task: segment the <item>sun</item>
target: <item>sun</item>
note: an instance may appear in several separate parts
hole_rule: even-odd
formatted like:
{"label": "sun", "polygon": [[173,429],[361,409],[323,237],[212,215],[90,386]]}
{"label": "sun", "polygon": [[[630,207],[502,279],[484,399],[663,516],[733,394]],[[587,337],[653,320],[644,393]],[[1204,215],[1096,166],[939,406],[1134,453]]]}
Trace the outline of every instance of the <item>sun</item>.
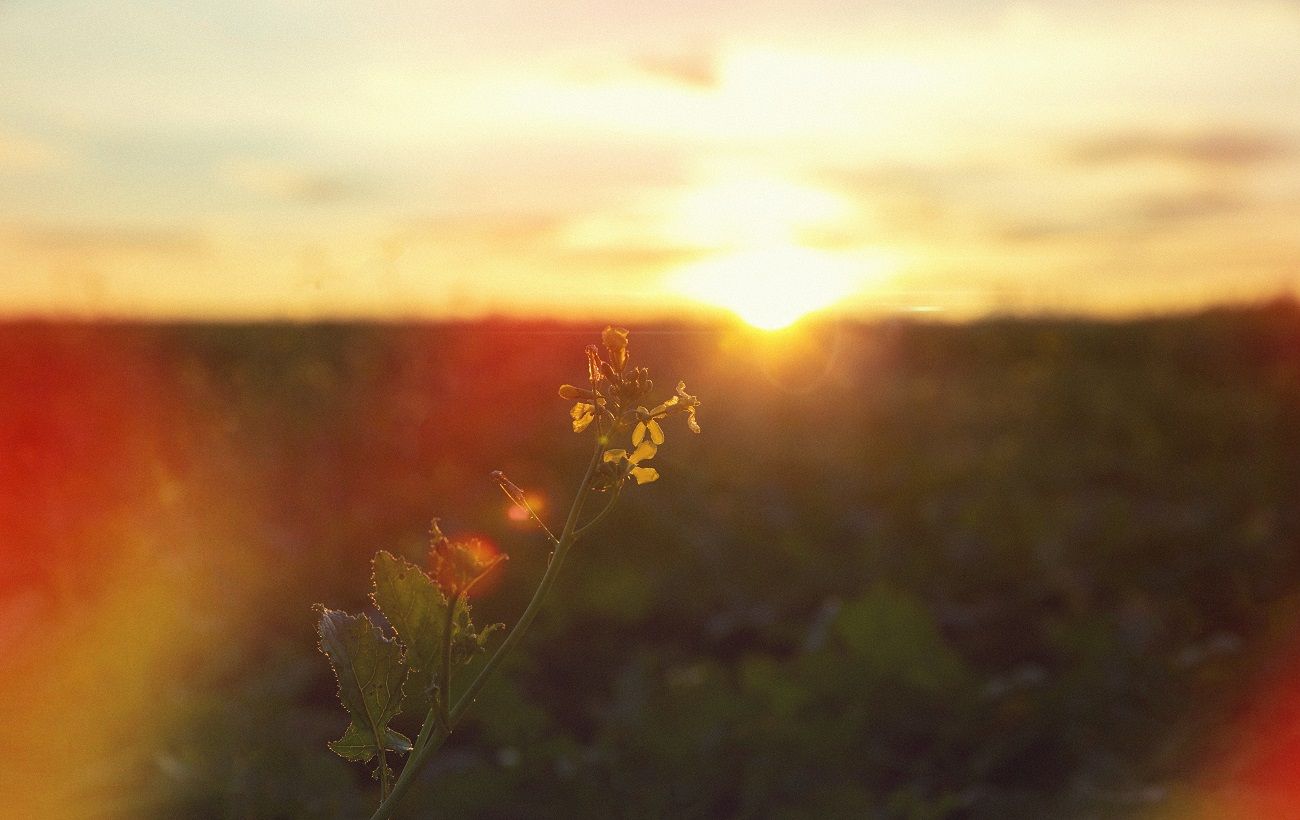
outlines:
{"label": "sun", "polygon": [[880,248],[857,245],[827,249],[809,247],[802,240],[809,235],[855,235],[871,222],[860,206],[842,195],[777,175],[756,173],[750,168],[721,166],[667,201],[661,238],[676,246],[693,248],[708,254],[668,274],[667,290],[697,302],[726,308],[754,327],[773,331],[791,325],[809,314],[830,308],[857,294],[891,266]]}
{"label": "sun", "polygon": [[674,291],[697,301],[727,309],[752,326],[766,330],[777,330],[790,326],[807,315],[832,307],[860,290],[871,272],[868,265],[849,256],[792,245],[779,245],[725,253],[685,266],[673,276],[670,286]]}

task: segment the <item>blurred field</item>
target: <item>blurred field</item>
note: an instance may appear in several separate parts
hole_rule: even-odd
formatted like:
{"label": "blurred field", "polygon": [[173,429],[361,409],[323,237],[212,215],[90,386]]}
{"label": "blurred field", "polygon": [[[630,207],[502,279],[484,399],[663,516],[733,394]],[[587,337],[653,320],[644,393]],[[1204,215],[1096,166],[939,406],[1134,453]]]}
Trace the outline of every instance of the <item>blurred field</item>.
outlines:
{"label": "blurred field", "polygon": [[[663,480],[635,491],[597,539],[580,547],[538,625],[431,769],[410,805],[462,818],[678,817],[1300,817],[1300,308],[1283,304],[1125,323],[1007,319],[960,326],[895,323],[829,325],[769,336],[729,327],[632,327],[633,354],[667,390],[678,376],[703,399],[698,438],[675,425],[656,460]],[[512,519],[488,472],[501,468],[559,517],[587,456],[555,387],[583,378],[582,349],[600,330],[530,322],[423,326],[164,326],[17,324],[0,326],[0,778],[6,817],[356,817],[373,806],[373,784],[324,748],[345,726],[325,659],[316,653],[310,604],[363,608],[369,556],[382,547],[421,560],[430,516],[452,534],[480,533],[512,556],[500,583],[478,606],[484,620],[515,618],[545,563],[545,540]]]}

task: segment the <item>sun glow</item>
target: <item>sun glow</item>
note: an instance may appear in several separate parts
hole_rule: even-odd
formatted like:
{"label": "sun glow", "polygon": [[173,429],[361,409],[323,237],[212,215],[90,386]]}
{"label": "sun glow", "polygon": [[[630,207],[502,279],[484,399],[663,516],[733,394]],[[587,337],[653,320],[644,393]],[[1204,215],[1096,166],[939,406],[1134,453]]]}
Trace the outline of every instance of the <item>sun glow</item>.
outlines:
{"label": "sun glow", "polygon": [[712,253],[675,271],[667,283],[668,290],[699,302],[727,309],[758,329],[774,330],[789,326],[808,314],[826,309],[859,292],[890,265],[878,249],[859,246],[830,250],[807,247],[800,238],[815,234],[856,236],[869,221],[858,206],[836,193],[777,176],[753,173],[749,168],[722,167],[673,199],[663,229],[665,239]]}
{"label": "sun glow", "polygon": [[837,226],[855,217],[855,208],[842,197],[830,192],[781,179],[738,174],[722,174],[711,182],[692,189],[677,197],[671,206],[672,214],[665,228],[666,235],[674,241],[703,246],[753,246],[773,243],[777,237],[788,242],[796,231]]}
{"label": "sun glow", "polygon": [[815,250],[794,245],[780,245],[722,254],[690,265],[680,270],[670,284],[675,291],[698,301],[728,309],[746,322],[761,329],[775,330],[787,327],[807,315],[833,306],[862,289],[873,273],[873,265],[850,255]]}

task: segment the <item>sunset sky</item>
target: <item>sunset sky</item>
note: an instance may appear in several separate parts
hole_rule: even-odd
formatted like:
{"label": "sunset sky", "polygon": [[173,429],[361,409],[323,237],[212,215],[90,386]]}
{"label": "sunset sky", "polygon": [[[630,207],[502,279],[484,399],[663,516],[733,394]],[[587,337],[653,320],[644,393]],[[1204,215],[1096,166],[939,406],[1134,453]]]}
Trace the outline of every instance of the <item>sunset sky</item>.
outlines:
{"label": "sunset sky", "polygon": [[434,2],[8,0],[0,5],[0,315],[178,318],[441,317],[507,312],[638,318],[718,305],[745,311],[776,303],[793,312],[833,304],[851,312],[1150,311],[1271,297],[1300,283],[1300,4],[1289,0],[1009,3],[938,0],[873,2]]}

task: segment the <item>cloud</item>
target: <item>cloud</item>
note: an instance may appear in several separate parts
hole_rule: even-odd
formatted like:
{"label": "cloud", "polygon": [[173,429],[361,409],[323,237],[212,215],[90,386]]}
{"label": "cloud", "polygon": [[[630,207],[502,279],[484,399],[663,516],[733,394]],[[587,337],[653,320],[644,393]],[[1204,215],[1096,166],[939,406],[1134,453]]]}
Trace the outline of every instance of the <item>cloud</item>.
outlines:
{"label": "cloud", "polygon": [[1266,164],[1288,159],[1296,154],[1296,145],[1276,135],[1254,131],[1229,129],[1192,134],[1175,134],[1139,130],[1114,133],[1080,141],[1067,150],[1068,159],[1079,165],[1094,166],[1138,162],[1170,162],[1206,168],[1222,168]]}
{"label": "cloud", "polygon": [[25,173],[45,170],[61,163],[65,158],[64,153],[48,143],[10,132],[0,131],[0,173],[9,172],[18,172]]}
{"label": "cloud", "polygon": [[815,182],[855,198],[868,199],[887,193],[927,194],[932,193],[936,186],[936,173],[933,169],[897,164],[883,164],[860,167],[839,167],[822,169],[812,176]]}
{"label": "cloud", "polygon": [[200,232],[191,230],[153,227],[140,228],[121,226],[86,227],[80,226],[20,226],[9,232],[16,242],[29,250],[48,253],[91,255],[110,254],[195,255],[203,252],[208,244]]}
{"label": "cloud", "polygon": [[1182,230],[1201,220],[1224,219],[1262,207],[1262,203],[1232,192],[1213,189],[1199,189],[1179,192],[1164,192],[1125,198],[1108,208],[1105,216],[1068,220],[1010,220],[994,226],[990,232],[994,239],[1012,244],[1072,240],[1096,240],[1153,236],[1161,233]]}
{"label": "cloud", "polygon": [[645,53],[635,56],[632,61],[633,67],[640,72],[654,78],[700,90],[712,90],[718,88],[721,82],[720,69],[716,54],[709,50],[695,50],[673,53]]}
{"label": "cloud", "polygon": [[606,277],[618,277],[637,276],[665,271],[700,259],[708,255],[708,251],[699,249],[647,246],[625,247],[564,249],[557,252],[557,261],[586,272],[597,273]]}
{"label": "cloud", "polygon": [[1248,210],[1252,203],[1239,195],[1213,190],[1201,190],[1172,194],[1161,194],[1140,198],[1131,210],[1132,217],[1151,226],[1175,224],[1202,218],[1227,216]]}
{"label": "cloud", "polygon": [[352,176],[247,160],[234,160],[218,168],[218,176],[228,185],[272,199],[288,203],[308,205],[329,204],[354,198],[365,192],[366,186]]}
{"label": "cloud", "polygon": [[552,244],[569,217],[565,214],[538,212],[451,214],[413,221],[388,241],[399,244],[415,243],[462,247],[486,247],[497,252],[513,252]]}
{"label": "cloud", "polygon": [[703,251],[640,241],[622,241],[614,243],[574,243],[568,234],[580,215],[565,213],[511,213],[442,216],[414,222],[387,239],[384,244],[389,255],[417,246],[453,253],[489,253],[492,257],[547,261],[574,271],[600,270],[612,275],[629,271],[641,272],[672,267],[698,258]]}
{"label": "cloud", "polygon": [[1000,242],[1014,244],[1055,241],[1065,239],[1072,239],[1097,234],[1103,226],[1095,222],[1013,221],[995,227],[992,231],[992,238]]}
{"label": "cloud", "polygon": [[[934,239],[937,234],[959,229],[969,217],[968,212],[989,206],[983,198],[972,193],[1006,185],[1006,169],[992,164],[971,162],[954,164],[888,164],[827,168],[812,174],[812,181],[849,198],[870,216],[876,231],[895,236]],[[809,237],[810,242],[828,247],[840,246],[855,240],[828,234],[821,238]]]}

